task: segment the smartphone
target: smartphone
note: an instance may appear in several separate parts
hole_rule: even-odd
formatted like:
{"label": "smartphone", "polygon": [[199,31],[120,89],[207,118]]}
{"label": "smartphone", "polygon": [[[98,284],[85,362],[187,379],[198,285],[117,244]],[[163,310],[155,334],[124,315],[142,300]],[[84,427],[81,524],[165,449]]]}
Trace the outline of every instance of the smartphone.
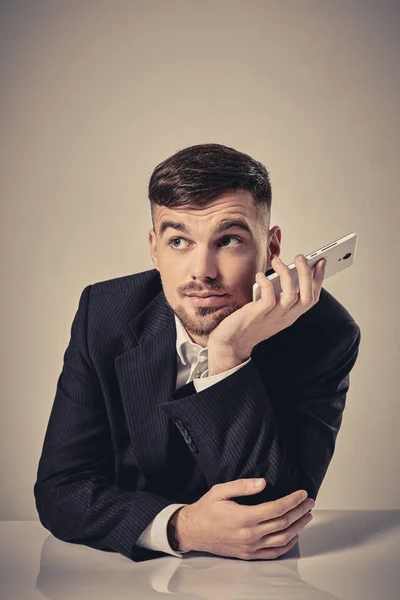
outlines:
{"label": "smartphone", "polygon": [[[326,260],[324,280],[338,272],[343,270],[353,264],[358,237],[356,233],[352,232],[326,245],[319,249],[305,256],[308,264],[311,270],[320,259],[326,258]],[[271,268],[265,274],[272,283],[275,291],[275,296],[279,295],[282,290],[278,273]],[[299,292],[298,275],[295,263],[287,265],[291,272],[296,287],[296,291]],[[258,300],[261,296],[260,287],[256,282],[253,286],[253,301]]]}

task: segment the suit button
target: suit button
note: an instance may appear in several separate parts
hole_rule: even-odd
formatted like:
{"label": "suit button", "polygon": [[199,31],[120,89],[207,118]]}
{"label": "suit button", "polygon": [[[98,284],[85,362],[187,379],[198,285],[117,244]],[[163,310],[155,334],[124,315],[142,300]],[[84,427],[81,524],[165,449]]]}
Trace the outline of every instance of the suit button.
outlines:
{"label": "suit button", "polygon": [[198,452],[197,448],[193,442],[189,445],[190,450],[195,453],[199,453]]}

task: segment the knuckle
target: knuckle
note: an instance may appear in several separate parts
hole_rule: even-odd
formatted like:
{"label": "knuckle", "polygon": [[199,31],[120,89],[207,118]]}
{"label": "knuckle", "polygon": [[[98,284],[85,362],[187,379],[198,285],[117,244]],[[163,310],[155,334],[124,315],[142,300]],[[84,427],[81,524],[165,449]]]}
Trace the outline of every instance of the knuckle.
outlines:
{"label": "knuckle", "polygon": [[267,311],[274,307],[276,303],[276,299],[273,293],[271,296],[261,300],[261,307],[260,307],[263,312],[266,311]]}
{"label": "knuckle", "polygon": [[270,554],[271,558],[277,558],[281,553],[281,548],[279,547],[274,547],[270,549]]}
{"label": "knuckle", "polygon": [[307,512],[304,516],[303,514],[302,523],[302,527],[304,527],[308,525],[313,519],[313,516],[311,512]]}
{"label": "knuckle", "polygon": [[290,525],[289,518],[288,516],[283,516],[283,517],[279,519],[279,523],[278,525],[280,530],[284,530],[285,529]]}
{"label": "knuckle", "polygon": [[285,512],[285,508],[282,502],[278,501],[276,501],[273,508],[276,518],[282,516]]}
{"label": "knuckle", "polygon": [[247,551],[243,551],[236,555],[238,559],[239,558],[240,558],[244,560],[249,560],[251,556],[251,553]]}
{"label": "knuckle", "polygon": [[252,542],[247,544],[247,550],[253,555],[259,551],[260,549],[260,540],[254,541],[256,540],[252,540]]}
{"label": "knuckle", "polygon": [[304,307],[308,308],[314,305],[314,297],[312,296],[307,296],[302,298],[301,303]]}
{"label": "knuckle", "polygon": [[291,538],[291,536],[289,532],[284,532],[286,533],[282,533],[279,537],[280,542],[280,546],[285,546],[290,542]]}
{"label": "knuckle", "polygon": [[296,303],[298,299],[298,294],[294,292],[289,295],[288,294],[287,300],[287,304],[291,306],[295,304]]}
{"label": "knuckle", "polygon": [[249,484],[247,479],[241,479],[240,484],[240,488],[243,495],[246,495],[247,490],[248,492]]}
{"label": "knuckle", "polygon": [[243,527],[245,528],[241,528],[238,532],[239,541],[243,543],[250,543],[252,540],[252,534],[250,529]]}
{"label": "knuckle", "polygon": [[215,494],[217,495],[219,493],[221,485],[220,483],[216,483],[209,489],[209,493],[211,494]]}
{"label": "knuckle", "polygon": [[283,555],[287,553],[289,549],[289,545],[284,545],[286,546],[283,546],[279,548],[279,552],[278,556],[279,556]]}

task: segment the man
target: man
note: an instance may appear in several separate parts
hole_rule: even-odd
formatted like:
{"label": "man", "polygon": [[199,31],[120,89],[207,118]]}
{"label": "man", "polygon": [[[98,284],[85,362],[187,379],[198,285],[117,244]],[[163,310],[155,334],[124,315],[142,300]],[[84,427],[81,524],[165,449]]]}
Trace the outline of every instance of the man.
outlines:
{"label": "man", "polygon": [[[349,387],[349,374],[357,359],[361,329],[338,301],[322,288],[324,269],[322,260],[311,271],[303,255],[295,257],[300,289],[297,294],[289,269],[279,260],[281,231],[278,225],[270,229],[271,188],[266,167],[246,154],[218,144],[202,144],[183,149],[156,167],[149,182],[153,227],[149,232],[150,251],[155,269],[89,285],[82,292],[48,424],[34,490],[39,519],[59,539],[122,554],[136,561],[195,550],[245,559],[271,559],[283,555],[299,540],[333,454]],[[272,267],[281,277],[282,293],[275,299],[273,287],[263,273]],[[252,285],[256,279],[261,288],[261,299],[252,302]]]}

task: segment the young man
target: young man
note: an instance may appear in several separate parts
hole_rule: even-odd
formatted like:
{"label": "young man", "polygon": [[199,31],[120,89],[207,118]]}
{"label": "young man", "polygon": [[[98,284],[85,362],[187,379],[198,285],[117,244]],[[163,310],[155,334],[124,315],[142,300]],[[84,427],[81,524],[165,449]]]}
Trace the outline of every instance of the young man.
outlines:
{"label": "young man", "polygon": [[[271,189],[267,169],[252,157],[219,144],[202,144],[183,149],[156,167],[149,182],[153,227],[149,232],[150,250],[155,269],[89,285],[82,292],[48,424],[34,490],[38,513],[42,524],[60,539],[120,553],[135,561],[195,550],[244,559],[272,559],[284,554],[297,542],[331,461],[349,387],[349,374],[358,357],[360,329],[346,309],[322,287],[324,272],[323,260],[310,270],[303,254],[296,257],[300,291],[296,292],[289,269],[279,259],[282,230],[277,226],[270,229]],[[282,293],[275,299],[273,287],[263,273],[272,267],[281,277]],[[252,302],[252,285],[256,279],[261,288],[261,300]]]}

